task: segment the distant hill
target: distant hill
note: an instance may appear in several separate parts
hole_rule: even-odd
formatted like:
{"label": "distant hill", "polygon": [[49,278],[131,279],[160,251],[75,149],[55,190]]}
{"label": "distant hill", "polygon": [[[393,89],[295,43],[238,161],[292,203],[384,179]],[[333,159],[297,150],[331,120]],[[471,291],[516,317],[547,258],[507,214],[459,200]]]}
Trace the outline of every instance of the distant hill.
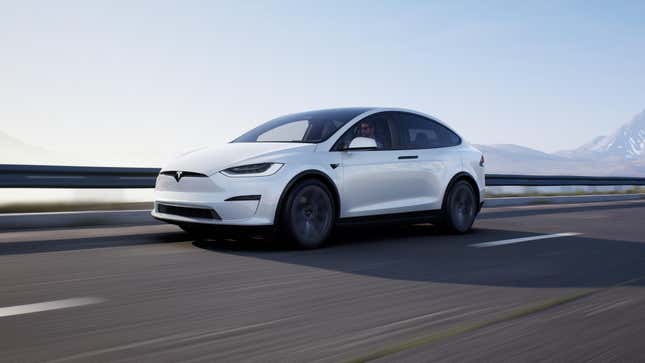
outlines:
{"label": "distant hill", "polygon": [[46,162],[51,159],[51,154],[46,150],[42,148],[26,144],[20,140],[0,131],[0,163],[8,163],[12,164],[23,163],[29,163]]}
{"label": "distant hill", "polygon": [[547,153],[517,145],[474,145],[485,155],[487,173],[512,174],[572,175],[601,176],[645,176],[645,160],[627,160],[611,158],[599,159],[584,157],[579,158]]}
{"label": "distant hill", "polygon": [[528,158],[530,159],[545,160],[549,161],[553,160],[557,161],[562,160],[566,160],[566,158],[558,155],[551,154],[523,146],[512,144],[493,144],[489,145],[476,145],[482,152],[486,152],[490,154],[496,154],[507,158],[521,160]]}
{"label": "distant hill", "polygon": [[62,165],[101,166],[125,166],[158,167],[162,165],[162,160],[166,160],[174,155],[173,154],[161,155],[143,148],[132,150],[86,150],[83,152],[65,152],[57,150],[50,150],[28,144],[4,132],[0,131],[0,164],[29,164]]}

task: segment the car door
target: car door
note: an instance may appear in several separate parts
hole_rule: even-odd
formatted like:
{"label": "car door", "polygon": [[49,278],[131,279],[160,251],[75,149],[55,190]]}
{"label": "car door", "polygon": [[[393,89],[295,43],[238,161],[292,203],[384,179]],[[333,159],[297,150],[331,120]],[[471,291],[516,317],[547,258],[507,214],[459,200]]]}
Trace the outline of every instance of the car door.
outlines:
{"label": "car door", "polygon": [[409,177],[408,183],[414,185],[415,198],[410,200],[410,209],[418,211],[437,210],[441,209],[445,188],[453,176],[461,170],[461,156],[458,146],[462,141],[454,132],[437,122],[421,115],[405,112],[394,112],[394,123],[396,139],[393,144],[393,148],[398,149],[400,154],[406,154],[410,159],[398,168],[407,170],[404,174]]}
{"label": "car door", "polygon": [[[398,137],[395,133],[397,129],[394,125],[394,114],[390,112],[383,112],[371,115],[357,122],[341,137],[335,146],[336,150],[341,152],[341,166],[342,184],[340,189],[341,197],[341,217],[355,217],[408,212],[418,210],[418,206],[427,203],[422,195],[426,187],[419,184],[423,176],[413,165],[416,161],[408,156],[408,150],[397,150],[392,147],[393,143]],[[370,123],[374,126],[374,137],[379,148],[371,150],[343,150],[355,136],[366,136],[361,134],[361,128]]]}

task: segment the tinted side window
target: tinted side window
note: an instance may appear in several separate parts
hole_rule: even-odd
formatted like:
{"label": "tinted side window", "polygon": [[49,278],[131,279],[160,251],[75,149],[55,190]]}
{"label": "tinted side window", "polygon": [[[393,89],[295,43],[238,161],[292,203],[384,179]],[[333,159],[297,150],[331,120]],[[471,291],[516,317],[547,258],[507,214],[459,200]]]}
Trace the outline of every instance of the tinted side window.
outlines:
{"label": "tinted side window", "polygon": [[403,149],[419,149],[438,148],[459,145],[461,141],[460,137],[444,126],[436,122],[425,117],[413,114],[398,112],[396,123],[398,130],[399,141],[396,147]]}
{"label": "tinted side window", "polygon": [[378,149],[384,150],[391,149],[392,145],[392,139],[389,125],[391,124],[392,117],[391,113],[386,113],[384,112],[371,115],[357,122],[347,131],[341,136],[332,149],[337,151],[346,149],[355,137],[367,137],[372,138],[376,141]]}

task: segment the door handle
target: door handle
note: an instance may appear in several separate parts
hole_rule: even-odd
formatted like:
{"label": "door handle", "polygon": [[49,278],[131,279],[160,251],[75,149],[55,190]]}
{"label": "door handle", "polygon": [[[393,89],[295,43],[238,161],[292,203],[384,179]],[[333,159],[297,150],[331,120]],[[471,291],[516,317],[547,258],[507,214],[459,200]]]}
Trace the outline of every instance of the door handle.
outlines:
{"label": "door handle", "polygon": [[399,156],[398,159],[416,159],[419,157],[416,155],[408,155],[404,156]]}

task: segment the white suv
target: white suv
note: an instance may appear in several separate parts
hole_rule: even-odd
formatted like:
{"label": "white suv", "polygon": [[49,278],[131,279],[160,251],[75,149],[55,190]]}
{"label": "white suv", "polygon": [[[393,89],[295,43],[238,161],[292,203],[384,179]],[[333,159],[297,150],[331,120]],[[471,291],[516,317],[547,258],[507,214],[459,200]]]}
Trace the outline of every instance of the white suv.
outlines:
{"label": "white suv", "polygon": [[299,113],[283,116],[264,123],[225,145],[200,149],[181,155],[162,169],[156,183],[154,217],[176,225],[191,233],[215,232],[226,227],[259,226],[273,226],[281,235],[303,248],[318,248],[327,240],[334,226],[339,223],[391,219],[413,222],[438,222],[453,232],[464,233],[470,229],[483,203],[484,193],[484,159],[480,151],[468,144],[455,132],[436,118],[410,110],[386,108],[340,108]]}

